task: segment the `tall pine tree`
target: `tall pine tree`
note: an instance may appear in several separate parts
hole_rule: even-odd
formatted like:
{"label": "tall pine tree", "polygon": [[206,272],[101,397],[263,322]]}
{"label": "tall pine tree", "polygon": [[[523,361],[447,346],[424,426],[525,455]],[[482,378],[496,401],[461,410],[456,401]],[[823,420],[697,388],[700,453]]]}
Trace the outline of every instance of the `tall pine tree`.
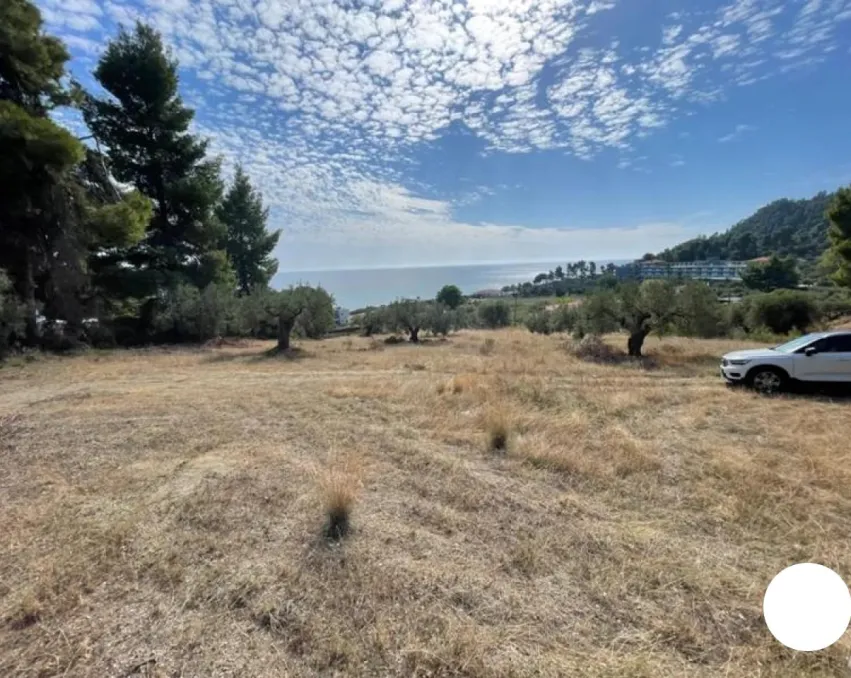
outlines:
{"label": "tall pine tree", "polygon": [[825,257],[828,266],[833,269],[832,277],[837,284],[851,288],[851,187],[845,187],[838,190],[827,211],[827,215],[829,222],[828,234],[830,245]]}
{"label": "tall pine tree", "polygon": [[183,104],[178,92],[177,62],[165,48],[159,32],[139,22],[131,33],[124,29],[107,47],[94,72],[96,79],[112,97],[104,99],[88,97],[83,108],[86,122],[100,141],[106,143],[111,170],[119,181],[133,184],[154,203],[154,212],[144,239],[113,262],[113,272],[124,277],[121,287],[138,295],[155,293],[157,289],[188,283],[202,287],[211,282],[220,282],[232,276],[225,251],[219,247],[224,238],[224,230],[214,213],[223,191],[218,160],[205,159],[207,141],[187,132],[195,112]]}
{"label": "tall pine tree", "polygon": [[235,272],[238,288],[245,295],[255,286],[267,286],[277,270],[278,262],[271,254],[278,242],[281,231],[267,232],[266,227],[268,209],[264,208],[261,195],[251,186],[248,176],[244,172],[241,166],[237,166],[233,183],[217,211],[217,215],[226,228],[226,249]]}

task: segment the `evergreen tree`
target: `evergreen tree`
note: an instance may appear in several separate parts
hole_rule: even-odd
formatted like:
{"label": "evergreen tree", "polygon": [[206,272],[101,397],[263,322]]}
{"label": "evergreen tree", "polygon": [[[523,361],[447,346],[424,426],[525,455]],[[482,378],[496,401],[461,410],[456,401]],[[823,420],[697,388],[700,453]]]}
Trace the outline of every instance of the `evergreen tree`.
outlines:
{"label": "evergreen tree", "polygon": [[122,255],[125,260],[118,268],[136,274],[141,290],[151,295],[161,286],[172,288],[187,281],[199,287],[226,280],[229,274],[226,252],[219,248],[225,233],[213,211],[223,191],[218,161],[205,159],[207,142],[187,132],[195,112],[184,105],[178,93],[177,63],[165,49],[160,35],[151,27],[138,23],[132,33],[122,29],[116,39],[109,43],[94,72],[96,79],[112,97],[105,99],[87,98],[83,108],[85,120],[98,139],[106,144],[111,168],[119,181],[133,184],[146,196],[153,200],[154,212],[144,239]]}
{"label": "evergreen tree", "polygon": [[228,191],[217,211],[217,216],[226,228],[226,250],[235,272],[238,289],[245,295],[256,285],[266,286],[277,271],[278,261],[270,255],[279,241],[280,231],[266,232],[268,209],[264,208],[261,195],[251,186],[249,179],[243,171],[241,166],[237,166],[233,184]]}
{"label": "evergreen tree", "polygon": [[834,270],[832,276],[836,283],[851,288],[851,187],[839,189],[827,212],[827,216],[830,224],[828,234],[830,245],[826,258],[828,263]]}

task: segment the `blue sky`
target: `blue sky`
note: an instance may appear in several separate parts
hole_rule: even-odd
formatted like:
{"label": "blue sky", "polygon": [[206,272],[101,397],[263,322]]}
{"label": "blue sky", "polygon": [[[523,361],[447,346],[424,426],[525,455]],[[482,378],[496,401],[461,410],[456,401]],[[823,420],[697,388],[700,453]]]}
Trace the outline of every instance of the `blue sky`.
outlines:
{"label": "blue sky", "polygon": [[48,30],[65,39],[73,56],[72,72],[85,83],[106,40],[138,17],[158,27],[180,61],[182,95],[197,111],[195,127],[225,159],[226,170],[241,161],[271,207],[271,226],[284,229],[277,254],[285,270],[579,259],[625,259],[671,245],[694,235],[722,230],[778,197],[805,197],[851,182],[851,86],[851,0],[466,0],[37,0]]}

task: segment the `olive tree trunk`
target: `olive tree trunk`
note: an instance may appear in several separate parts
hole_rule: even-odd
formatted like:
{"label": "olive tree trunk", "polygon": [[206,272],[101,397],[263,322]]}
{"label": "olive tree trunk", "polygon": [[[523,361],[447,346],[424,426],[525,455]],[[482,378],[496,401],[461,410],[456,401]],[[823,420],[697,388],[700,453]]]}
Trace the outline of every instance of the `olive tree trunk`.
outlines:
{"label": "olive tree trunk", "polygon": [[650,332],[650,328],[643,328],[632,331],[628,339],[628,355],[631,357],[642,357],[642,349],[644,341]]}
{"label": "olive tree trunk", "polygon": [[281,352],[289,350],[290,346],[291,333],[295,325],[297,319],[301,312],[301,309],[297,312],[293,313],[282,312],[279,314],[277,338],[277,344],[276,351]]}
{"label": "olive tree trunk", "polygon": [[418,327],[409,328],[410,338],[410,342],[415,343],[419,342],[418,334],[421,328]]}

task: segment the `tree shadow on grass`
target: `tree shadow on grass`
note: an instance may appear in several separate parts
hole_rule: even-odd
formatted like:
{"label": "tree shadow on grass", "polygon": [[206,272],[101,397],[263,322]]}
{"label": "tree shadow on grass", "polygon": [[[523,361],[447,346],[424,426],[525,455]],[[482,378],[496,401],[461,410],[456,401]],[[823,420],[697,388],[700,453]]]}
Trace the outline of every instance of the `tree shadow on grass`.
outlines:
{"label": "tree shadow on grass", "polygon": [[284,351],[280,351],[276,348],[266,350],[258,352],[246,353],[237,353],[233,352],[221,353],[210,355],[201,360],[202,363],[210,363],[243,362],[250,363],[280,360],[278,361],[293,362],[312,357],[316,355],[299,347],[292,347]]}

